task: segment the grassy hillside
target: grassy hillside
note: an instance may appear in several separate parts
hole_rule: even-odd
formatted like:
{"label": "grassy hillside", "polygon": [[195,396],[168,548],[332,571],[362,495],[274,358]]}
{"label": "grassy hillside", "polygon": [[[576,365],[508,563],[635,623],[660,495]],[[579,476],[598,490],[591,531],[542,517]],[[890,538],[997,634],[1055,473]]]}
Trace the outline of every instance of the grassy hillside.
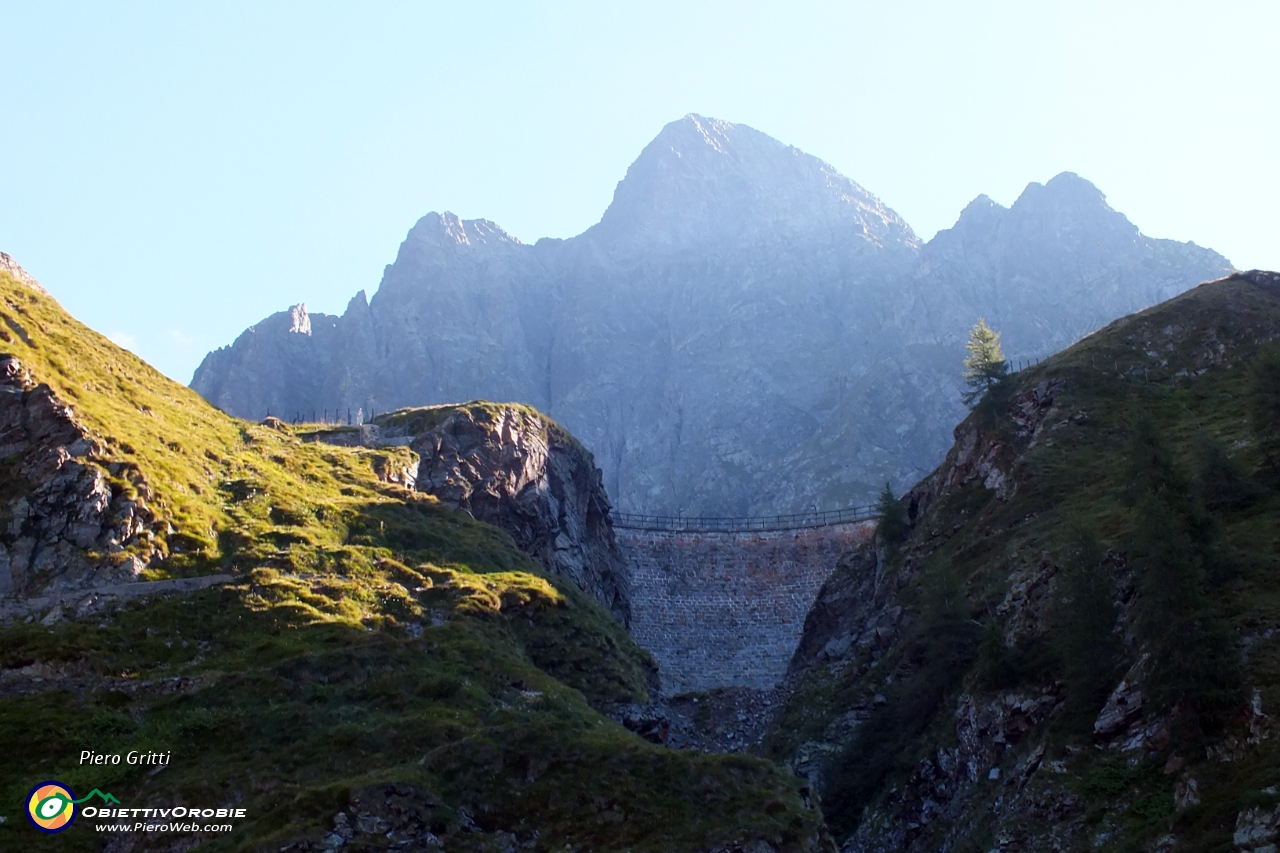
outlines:
{"label": "grassy hillside", "polygon": [[[20,747],[0,751],[0,850],[189,850],[240,851],[429,849],[434,836],[449,850],[697,850],[762,839],[785,851],[803,849],[819,835],[820,816],[803,805],[794,779],[762,759],[678,753],[642,741],[594,710],[615,702],[645,701],[647,657],[607,613],[570,584],[544,574],[505,534],[378,477],[410,460],[406,449],[367,451],[302,442],[293,432],[233,420],[66,315],[53,300],[0,273],[0,351],[15,356],[70,407],[103,448],[89,463],[102,467],[118,494],[139,490],[167,525],[144,580],[228,571],[234,582],[191,594],[161,596],[44,625],[39,615],[0,627],[0,741]],[[65,782],[80,796],[96,787],[128,806],[210,805],[248,809],[232,832],[218,835],[98,835],[84,817],[53,841],[28,826],[21,801],[30,787],[49,778]],[[132,750],[172,753],[166,768],[80,765],[81,750],[122,754]]]}
{"label": "grassy hillside", "polygon": [[[1256,274],[1207,283],[1181,297],[1116,323],[1010,381],[956,429],[957,444],[942,467],[903,499],[917,514],[907,540],[847,558],[820,598],[795,664],[798,689],[767,742],[768,753],[819,773],[827,819],[848,850],[1231,850],[1238,825],[1265,825],[1280,800],[1280,745],[1270,718],[1280,706],[1280,452],[1280,278]],[[1113,702],[1111,723],[1098,717],[1123,678],[1132,714]]]}

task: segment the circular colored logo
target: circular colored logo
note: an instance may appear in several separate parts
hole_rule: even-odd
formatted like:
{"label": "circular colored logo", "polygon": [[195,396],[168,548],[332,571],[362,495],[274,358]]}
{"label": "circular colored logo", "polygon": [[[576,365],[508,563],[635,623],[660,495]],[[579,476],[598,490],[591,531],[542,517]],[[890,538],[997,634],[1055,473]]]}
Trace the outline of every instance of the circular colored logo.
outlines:
{"label": "circular colored logo", "polygon": [[57,833],[67,828],[74,819],[76,809],[74,795],[69,788],[57,782],[49,781],[34,787],[28,796],[27,805],[29,820],[40,830],[47,833]]}

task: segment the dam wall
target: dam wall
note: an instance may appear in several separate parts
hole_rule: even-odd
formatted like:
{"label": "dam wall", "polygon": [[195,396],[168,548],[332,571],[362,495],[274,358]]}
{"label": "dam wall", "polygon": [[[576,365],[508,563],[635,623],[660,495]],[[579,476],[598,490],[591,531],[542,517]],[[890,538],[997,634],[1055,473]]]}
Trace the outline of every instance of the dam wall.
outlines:
{"label": "dam wall", "polygon": [[874,532],[875,521],[861,520],[802,529],[747,532],[615,529],[630,570],[632,635],[658,660],[664,694],[706,691],[718,687],[772,688],[782,678],[800,637],[807,613],[841,555],[868,540]]}

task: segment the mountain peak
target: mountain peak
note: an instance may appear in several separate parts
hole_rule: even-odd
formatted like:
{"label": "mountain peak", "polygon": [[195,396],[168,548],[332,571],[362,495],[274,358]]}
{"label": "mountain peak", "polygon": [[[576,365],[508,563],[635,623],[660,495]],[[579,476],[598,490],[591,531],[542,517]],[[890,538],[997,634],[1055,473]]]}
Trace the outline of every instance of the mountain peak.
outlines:
{"label": "mountain peak", "polygon": [[587,233],[612,244],[683,247],[714,242],[773,242],[810,233],[828,239],[860,239],[879,247],[894,245],[914,250],[919,241],[906,223],[872,194],[819,159],[750,127],[691,113],[665,126],[629,167],[600,223]]}
{"label": "mountain peak", "polygon": [[673,150],[681,151],[691,146],[705,145],[720,153],[726,153],[730,143],[729,135],[737,128],[733,123],[705,117],[695,113],[689,113],[679,120],[667,123],[654,139],[653,143],[669,144]]}
{"label": "mountain peak", "polygon": [[1105,195],[1090,181],[1073,172],[1063,171],[1046,182],[1045,187],[1049,189],[1054,189],[1061,192],[1073,192],[1094,195],[1105,199]]}
{"label": "mountain peak", "polygon": [[1043,184],[1030,182],[1012,206],[1013,210],[1049,207],[1065,211],[1102,213],[1108,215],[1122,216],[1107,203],[1105,194],[1089,181],[1072,172],[1062,172]]}
{"label": "mountain peak", "polygon": [[1008,213],[1008,209],[993,200],[985,194],[981,194],[968,203],[961,212],[952,230],[965,231],[977,228],[987,228],[994,227],[1004,215]]}
{"label": "mountain peak", "polygon": [[1095,240],[1113,241],[1116,247],[1141,237],[1138,227],[1108,204],[1104,193],[1089,181],[1072,172],[1062,172],[1044,184],[1030,183],[1011,207],[1012,220],[1040,230],[1047,236],[1053,235],[1053,242],[1061,246],[1074,245],[1080,234],[1087,232],[1093,234]]}
{"label": "mountain peak", "polygon": [[451,212],[446,211],[441,213],[431,212],[419,219],[409,233],[408,241],[422,242],[439,247],[455,247],[494,244],[520,245],[520,241],[492,221],[485,219],[466,220]]}
{"label": "mountain peak", "polygon": [[365,290],[361,288],[349,301],[343,316],[351,315],[353,312],[358,313],[367,312],[369,308],[369,302]]}

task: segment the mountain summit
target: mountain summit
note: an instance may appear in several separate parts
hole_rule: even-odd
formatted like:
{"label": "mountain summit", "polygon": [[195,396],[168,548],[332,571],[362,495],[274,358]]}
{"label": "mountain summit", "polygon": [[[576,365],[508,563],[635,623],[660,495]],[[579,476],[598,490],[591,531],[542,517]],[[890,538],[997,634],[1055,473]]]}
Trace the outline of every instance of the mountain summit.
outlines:
{"label": "mountain summit", "polygon": [[342,317],[308,314],[310,334],[299,333],[294,315],[286,311],[249,328],[232,345],[208,354],[191,386],[229,413],[303,418],[481,398],[526,401],[564,423],[594,454],[619,509],[694,514],[763,514],[863,503],[888,479],[903,486],[934,468],[950,444],[950,429],[963,413],[958,392],[965,334],[981,314],[1003,332],[1006,351],[1016,358],[1052,353],[1106,323],[1232,270],[1228,260],[1205,248],[1145,237],[1088,182],[1068,172],[1028,188],[1009,209],[979,196],[954,226],[923,245],[907,224],[878,198],[822,161],[751,128],[691,114],[666,126],[631,165],[599,223],[575,238],[523,245],[493,223],[432,212],[413,226],[372,299],[355,298]]}
{"label": "mountain summit", "polygon": [[629,168],[600,222],[584,235],[611,245],[683,248],[748,237],[768,243],[826,231],[834,237],[884,247],[918,248],[920,242],[907,224],[875,196],[822,161],[749,127],[691,114],[666,126]]}

